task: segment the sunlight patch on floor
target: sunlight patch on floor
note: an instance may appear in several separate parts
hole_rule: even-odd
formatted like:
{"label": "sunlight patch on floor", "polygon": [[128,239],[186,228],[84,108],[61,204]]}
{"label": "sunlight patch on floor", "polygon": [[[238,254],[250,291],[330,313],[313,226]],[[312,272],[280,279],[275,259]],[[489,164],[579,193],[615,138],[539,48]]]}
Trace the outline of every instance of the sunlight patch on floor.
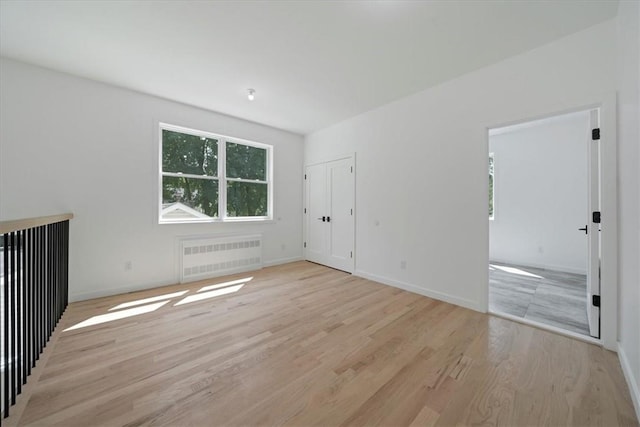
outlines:
{"label": "sunlight patch on floor", "polygon": [[170,301],[164,301],[157,303],[123,310],[100,315],[94,316],[86,320],[64,330],[65,332],[86,327],[100,324],[112,321],[152,312],[158,309]]}
{"label": "sunlight patch on floor", "polygon": [[188,290],[183,291],[152,297],[133,301],[125,303],[122,303],[108,310],[111,311],[123,309],[139,305],[147,304],[152,302],[168,300],[172,298],[178,297],[182,296],[188,292]]}
{"label": "sunlight patch on floor", "polygon": [[237,292],[245,285],[241,284],[236,286],[228,286],[221,289],[214,290],[209,292],[200,293],[186,297],[173,306],[177,306],[202,300],[207,299],[213,298],[224,295]]}
{"label": "sunlight patch on floor", "polygon": [[490,264],[490,268],[492,267],[499,270],[503,271],[507,273],[525,276],[534,278],[543,279],[543,277],[538,275],[533,274],[521,269],[513,267],[502,266],[498,265]]}
{"label": "sunlight patch on floor", "polygon": [[225,282],[219,284],[211,285],[203,287],[197,291],[198,293],[207,291],[226,287],[234,285],[243,284],[248,282],[252,280],[254,278],[252,277],[246,277],[248,278],[244,278],[231,281]]}
{"label": "sunlight patch on floor", "polygon": [[[106,314],[94,316],[64,330],[69,331],[126,318],[155,311],[175,298],[182,297],[190,291],[185,290],[126,302],[110,308]],[[206,286],[199,289],[195,295],[188,296],[173,305],[174,307],[181,305],[212,298],[237,292],[247,283],[253,279],[253,277],[246,277],[239,279]]]}

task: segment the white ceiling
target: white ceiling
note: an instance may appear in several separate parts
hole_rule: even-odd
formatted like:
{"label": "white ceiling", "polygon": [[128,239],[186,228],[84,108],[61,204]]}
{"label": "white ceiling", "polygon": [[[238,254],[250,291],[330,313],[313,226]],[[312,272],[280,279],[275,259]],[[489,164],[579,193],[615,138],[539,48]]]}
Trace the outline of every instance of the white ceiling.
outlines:
{"label": "white ceiling", "polygon": [[[344,1],[233,1],[225,2],[187,1],[4,1],[0,1],[0,55],[12,58],[303,134],[311,132],[508,57],[528,50],[614,17],[617,11],[617,1]],[[248,88],[256,88],[256,100],[250,103],[245,95]]]}

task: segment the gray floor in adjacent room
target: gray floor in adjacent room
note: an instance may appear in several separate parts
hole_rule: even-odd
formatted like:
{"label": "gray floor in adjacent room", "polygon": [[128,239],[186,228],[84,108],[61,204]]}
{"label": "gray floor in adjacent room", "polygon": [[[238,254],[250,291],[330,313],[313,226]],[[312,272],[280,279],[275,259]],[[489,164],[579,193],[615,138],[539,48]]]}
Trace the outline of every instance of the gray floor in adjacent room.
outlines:
{"label": "gray floor in adjacent room", "polygon": [[589,335],[586,308],[586,276],[582,275],[522,266],[501,264],[491,262],[489,268],[490,287],[489,298],[489,309],[493,312],[508,314],[582,334]]}

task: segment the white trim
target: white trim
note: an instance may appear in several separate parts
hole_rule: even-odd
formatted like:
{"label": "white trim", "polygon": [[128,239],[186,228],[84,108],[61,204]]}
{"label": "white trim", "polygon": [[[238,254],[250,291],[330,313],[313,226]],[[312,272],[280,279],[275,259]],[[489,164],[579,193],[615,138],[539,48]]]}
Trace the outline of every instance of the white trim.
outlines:
{"label": "white trim", "polygon": [[315,161],[308,163],[306,163],[306,161],[304,166],[306,171],[306,167],[336,161],[346,159],[353,159],[355,163],[356,152],[350,152],[342,155],[339,155],[327,157],[319,159],[316,159]]}
{"label": "white trim", "polygon": [[616,352],[618,331],[617,325],[618,307],[618,233],[617,220],[618,216],[617,193],[617,149],[616,96],[615,92],[604,98],[600,106],[600,118],[601,140],[600,147],[601,181],[601,188],[606,190],[601,193],[600,203],[602,214],[600,241],[601,249],[601,283],[600,287],[602,304],[600,308],[601,318],[601,337],[605,348]]}
{"label": "white trim", "polygon": [[297,257],[281,258],[268,261],[263,261],[263,266],[265,267],[269,267],[279,265],[296,262],[304,260],[302,256],[295,256]]}
{"label": "white trim", "polygon": [[[547,113],[523,118],[509,122],[495,123],[485,127],[484,150],[489,153],[489,134],[491,129],[503,127],[580,111],[600,110],[601,148],[601,163],[602,185],[607,191],[603,192],[601,199],[602,222],[601,243],[602,251],[601,262],[601,288],[602,304],[600,308],[601,318],[601,341],[604,347],[616,352],[617,344],[617,315],[618,311],[617,266],[617,177],[616,96],[616,92],[606,92],[595,98],[590,97],[578,107],[565,105],[558,108],[550,108]],[[486,280],[482,283],[485,287],[482,297],[481,305],[488,311],[489,280],[487,271]],[[486,244],[487,266],[489,262],[489,237],[490,220],[486,221]],[[486,178],[484,189],[487,200],[488,196],[488,174],[484,174]]]}
{"label": "white trim", "polygon": [[[200,223],[204,222],[211,223],[238,222],[271,221],[275,218],[274,203],[273,155],[274,147],[271,145],[235,137],[228,136],[181,126],[169,124],[156,119],[154,132],[157,132],[157,148],[156,154],[158,162],[158,183],[156,204],[158,208],[158,215],[156,220],[157,224],[177,224]],[[162,182],[164,176],[183,177],[198,179],[218,180],[218,211],[217,216],[207,219],[167,220],[162,218]],[[187,174],[171,172],[163,172],[162,167],[162,146],[163,130],[187,134],[217,140],[217,176],[212,176]],[[267,216],[241,217],[228,217],[227,212],[227,181],[234,182],[241,182],[263,184],[267,184]],[[266,158],[265,173],[266,181],[237,178],[227,178],[226,173],[226,155],[227,143],[243,145],[266,150]]]}
{"label": "white trim", "polygon": [[408,283],[370,273],[360,270],[356,270],[353,275],[394,287],[431,298],[435,299],[456,305],[476,311],[485,312],[479,302],[468,299],[462,298],[445,293],[437,291],[426,289],[413,284]]}
{"label": "white trim", "polygon": [[226,181],[231,182],[251,183],[260,184],[268,184],[268,181],[259,180],[255,180],[238,178],[228,178],[227,176]]}
{"label": "white trim", "polygon": [[623,347],[619,341],[617,344],[618,355],[623,373],[628,386],[636,414],[636,418],[640,420],[640,391],[638,383],[638,379],[635,378],[628,359],[625,352]]}
{"label": "white trim", "polygon": [[[357,247],[356,239],[357,217],[357,176],[356,155],[355,151],[350,153],[324,158],[320,161],[316,161],[303,164],[303,177],[302,181],[303,189],[302,211],[303,231],[303,246],[302,251],[303,255],[303,259],[308,260],[307,255],[307,247],[306,247],[308,231],[308,212],[309,208],[308,191],[308,183],[306,178],[307,170],[310,166],[320,165],[342,160],[350,160],[352,170],[353,178],[352,182],[353,186],[353,208],[352,221],[353,225],[352,246],[352,251],[351,264],[349,269],[340,269],[352,274],[356,271]],[[319,261],[310,261],[314,263]]]}
{"label": "white trim", "polygon": [[492,189],[492,203],[493,211],[489,217],[490,222],[495,220],[496,208],[496,178],[495,167],[496,161],[494,152],[489,152],[489,158],[492,161],[493,173],[488,175],[493,176]]}
{"label": "white trim", "polygon": [[553,326],[516,316],[501,312],[489,311],[488,314],[508,320],[545,330],[571,338],[577,339],[592,344],[602,346],[602,341],[596,338]]}
{"label": "white trim", "polygon": [[172,280],[142,284],[106,289],[94,291],[78,293],[70,293],[69,298],[69,302],[75,302],[110,296],[158,288],[179,284],[177,280],[173,279]]}
{"label": "white trim", "polygon": [[219,180],[218,176],[201,175],[189,174],[178,172],[179,173],[169,172],[162,172],[163,177],[164,176],[172,177],[185,178],[201,179],[214,180]]}
{"label": "white trim", "polygon": [[[128,293],[149,290],[169,286],[180,285],[178,278],[166,281],[156,282],[145,284],[133,285],[89,292],[75,293],[71,293],[69,296],[69,302],[75,302],[110,296],[118,295]],[[300,255],[299,257],[282,258],[269,261],[263,262],[263,267],[267,267],[295,262],[304,260]],[[231,234],[222,234],[219,236],[229,236],[237,233]],[[189,236],[186,238],[196,238],[200,236]],[[176,270],[176,275],[179,274]]]}

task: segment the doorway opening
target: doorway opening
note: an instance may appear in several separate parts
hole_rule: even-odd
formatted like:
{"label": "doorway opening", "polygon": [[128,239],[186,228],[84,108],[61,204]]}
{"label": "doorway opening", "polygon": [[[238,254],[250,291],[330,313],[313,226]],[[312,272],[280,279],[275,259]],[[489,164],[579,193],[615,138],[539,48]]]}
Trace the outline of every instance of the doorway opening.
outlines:
{"label": "doorway opening", "polygon": [[489,312],[549,328],[587,337],[600,338],[600,243],[599,239],[600,183],[600,151],[599,136],[591,130],[599,128],[599,109],[581,111],[489,130]]}

